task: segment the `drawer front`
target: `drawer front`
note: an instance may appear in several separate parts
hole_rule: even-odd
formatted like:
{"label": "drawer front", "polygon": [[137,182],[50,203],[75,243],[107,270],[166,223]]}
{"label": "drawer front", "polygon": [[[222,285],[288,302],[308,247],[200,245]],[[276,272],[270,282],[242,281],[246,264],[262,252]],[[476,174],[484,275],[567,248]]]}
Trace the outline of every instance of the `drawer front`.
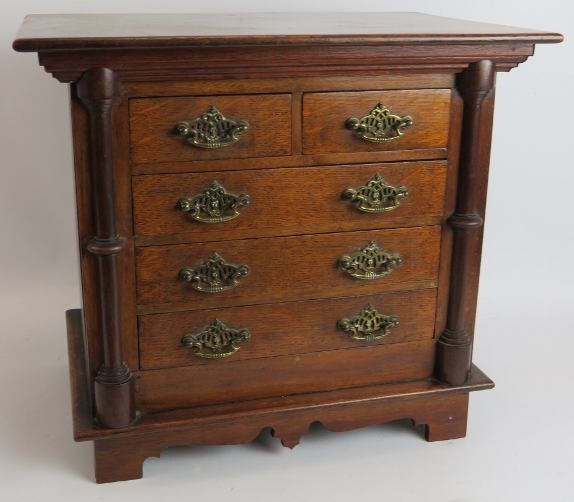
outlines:
{"label": "drawer front", "polygon": [[137,389],[137,408],[141,410],[158,410],[258,398],[354,387],[372,384],[427,378],[432,375],[435,356],[435,340],[386,345],[368,346],[352,349],[236,361],[221,366],[222,360],[214,361],[215,364],[139,372],[135,374]]}
{"label": "drawer front", "polygon": [[438,224],[442,214],[446,175],[446,162],[432,162],[362,165],[356,166],[277,169],[254,171],[142,176],[133,177],[133,193],[135,233],[142,236],[185,234],[190,241],[195,241],[352,230]]}
{"label": "drawer front", "polygon": [[[139,316],[140,369],[147,370],[196,365],[219,365],[223,369],[229,362],[250,359],[396,343],[429,339],[433,337],[436,297],[436,289],[425,290],[360,297],[351,297],[339,299],[284,303]],[[365,325],[356,331],[347,329],[343,319],[353,319],[353,325],[372,320],[374,315],[376,324],[372,326]],[[231,338],[213,348],[214,336],[228,334]],[[249,330],[249,339],[234,338],[236,330]],[[224,324],[223,331],[211,329],[216,318]],[[211,335],[202,341],[198,335],[207,331]],[[394,324],[391,316],[396,316],[399,325]],[[356,339],[368,337],[371,332],[372,340]],[[365,308],[372,305],[376,312]],[[192,334],[194,339],[185,336]],[[224,356],[218,360],[218,354]]]}
{"label": "drawer front", "polygon": [[[441,148],[446,148],[448,139],[451,90],[437,90],[373,91],[362,92],[320,93],[305,94],[303,100],[303,154],[371,152],[390,150],[403,150]],[[384,106],[377,108],[380,103]]]}
{"label": "drawer front", "polygon": [[[131,157],[133,163],[168,162],[291,155],[291,94],[273,95],[215,96],[131,99],[129,106]],[[187,127],[177,127],[182,122],[186,123]],[[210,107],[215,107],[217,114]]]}
{"label": "drawer front", "polygon": [[[325,298],[343,295],[368,294],[394,290],[419,289],[418,281],[431,281],[424,287],[433,287],[438,273],[438,262],[441,227],[425,227],[291,237],[266,238],[180,245],[143,247],[136,250],[137,296],[139,304],[178,304],[186,310],[314,298]],[[367,250],[370,240],[381,249],[393,255],[399,254],[402,264],[390,267],[390,273],[374,280],[357,279],[341,267],[340,257],[352,257],[359,253],[357,261],[364,255],[379,254],[383,251]],[[223,286],[235,286],[219,292],[207,292],[208,285],[204,280],[186,282],[180,278],[180,271],[187,268],[194,270],[193,276],[211,276],[212,272],[226,274],[234,279],[222,281]],[[216,258],[209,259],[216,252],[225,263]],[[202,287],[205,291],[198,291],[193,287]]]}

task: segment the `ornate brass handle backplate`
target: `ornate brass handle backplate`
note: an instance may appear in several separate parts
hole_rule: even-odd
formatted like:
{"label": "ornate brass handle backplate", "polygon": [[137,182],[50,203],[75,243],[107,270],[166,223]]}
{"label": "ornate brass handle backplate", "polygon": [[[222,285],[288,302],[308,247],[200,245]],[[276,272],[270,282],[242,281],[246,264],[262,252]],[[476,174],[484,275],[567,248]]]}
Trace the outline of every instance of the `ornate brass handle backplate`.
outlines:
{"label": "ornate brass handle backplate", "polygon": [[389,184],[377,173],[364,185],[356,189],[352,188],[345,189],[343,193],[343,197],[353,202],[358,209],[365,212],[374,213],[378,213],[390,211],[398,207],[402,198],[407,198],[409,194],[405,186],[400,186],[396,187]]}
{"label": "ornate brass handle backplate", "polygon": [[408,116],[401,117],[396,115],[392,115],[387,107],[383,103],[379,103],[371,110],[369,114],[359,118],[349,118],[346,122],[346,127],[351,130],[357,132],[359,137],[370,142],[380,143],[387,142],[399,139],[404,133],[408,129],[413,125],[413,121],[412,117]]}
{"label": "ornate brass handle backplate", "polygon": [[368,342],[374,341],[382,338],[386,336],[390,333],[390,328],[394,328],[399,326],[399,321],[397,315],[384,315],[379,313],[373,306],[369,304],[358,314],[348,319],[344,317],[337,322],[337,327],[348,334],[351,339]]}
{"label": "ornate brass handle backplate", "polygon": [[192,268],[184,268],[179,273],[179,278],[184,281],[191,283],[191,287],[198,291],[210,293],[216,293],[234,288],[239,285],[238,279],[245,277],[249,274],[249,267],[243,264],[239,265],[233,265],[226,263],[224,259],[216,253],[214,253],[198,267]]}
{"label": "ornate brass handle backplate", "polygon": [[399,254],[391,254],[379,248],[375,243],[371,241],[363,248],[351,255],[344,255],[340,257],[338,261],[340,268],[355,278],[365,280],[374,280],[385,276],[392,272],[393,268],[402,264]]}
{"label": "ornate brass handle backplate", "polygon": [[206,112],[194,120],[188,122],[184,121],[179,122],[176,126],[176,131],[182,136],[186,137],[189,143],[199,148],[214,149],[228,146],[238,141],[240,136],[246,134],[249,128],[249,124],[244,120],[233,121],[224,117],[214,106],[210,106]]}
{"label": "ornate brass handle backplate", "polygon": [[214,359],[228,357],[236,352],[241,348],[236,345],[241,341],[247,342],[250,338],[251,334],[249,330],[244,328],[237,330],[228,328],[223,322],[216,318],[207,326],[203,330],[196,334],[188,334],[182,337],[181,342],[185,347],[196,348],[195,355],[204,358]]}
{"label": "ornate brass handle backplate", "polygon": [[239,209],[250,204],[250,196],[246,194],[235,195],[229,193],[215,180],[200,194],[190,197],[184,197],[179,200],[177,204],[180,210],[188,214],[191,218],[204,223],[219,223],[231,220],[240,215]]}

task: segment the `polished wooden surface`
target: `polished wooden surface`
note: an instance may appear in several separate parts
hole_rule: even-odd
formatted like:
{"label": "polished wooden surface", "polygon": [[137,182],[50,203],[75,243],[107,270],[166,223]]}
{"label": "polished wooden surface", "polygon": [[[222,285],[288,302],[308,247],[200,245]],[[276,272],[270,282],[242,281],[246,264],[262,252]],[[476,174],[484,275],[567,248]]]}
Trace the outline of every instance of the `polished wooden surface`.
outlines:
{"label": "polished wooden surface", "polygon": [[[149,176],[133,176],[133,195],[135,231],[136,236],[146,236],[184,234],[175,242],[192,242],[267,236],[333,232],[338,231],[432,225],[441,222],[446,176],[446,162],[401,163],[309,168],[294,168]],[[249,206],[241,208],[239,216],[232,220],[215,224],[203,223],[192,219],[175,205],[181,197],[200,195],[213,181],[217,181],[231,194],[247,194],[250,198]],[[409,194],[408,198],[401,199],[398,208],[382,213],[368,213],[362,211],[341,195],[346,188],[358,188],[366,184],[375,174],[380,174],[387,183],[396,187],[405,186]]]}
{"label": "polished wooden surface", "polygon": [[458,85],[464,104],[458,184],[455,211],[446,221],[453,230],[453,244],[450,288],[446,327],[439,339],[437,353],[436,376],[439,380],[452,384],[461,384],[469,378],[472,359],[472,335],[467,328],[469,296],[474,292],[470,285],[470,279],[473,275],[477,276],[480,264],[480,249],[476,247],[477,232],[483,225],[484,212],[479,213],[480,186],[478,174],[488,168],[490,153],[494,101],[486,99],[494,96],[495,74],[495,65],[490,61],[482,61],[471,65],[460,76]]}
{"label": "polished wooden surface", "polygon": [[89,14],[31,15],[26,17],[14,43],[15,50],[24,51],[115,48],[186,47],[237,44],[261,45],[266,44],[326,44],[377,43],[395,44],[435,42],[464,43],[529,42],[533,43],[558,42],[563,38],[559,34],[535,30],[461,20],[416,13],[381,12],[305,13],[282,12],[278,13],[208,14]]}
{"label": "polished wooden surface", "polygon": [[183,80],[172,80],[164,82],[125,82],[122,88],[125,96],[131,98],[143,98],[151,96],[161,97],[244,94],[268,94],[302,92],[369,91],[423,89],[448,89],[455,86],[455,76],[448,73],[437,73],[435,74],[381,75],[356,77],[352,75],[333,77],[276,78],[260,79],[222,79],[200,80],[187,79]]}
{"label": "polished wooden surface", "polygon": [[[140,164],[136,163],[131,164],[133,175],[148,174],[163,174],[226,171],[243,171],[289,167],[307,167],[352,164],[382,163],[433,160],[442,160],[447,158],[447,148],[436,148],[431,149],[424,149],[366,152],[303,155],[295,154],[288,156],[198,161],[149,163]],[[302,138],[293,136],[293,145]]]}
{"label": "polished wooden surface", "polygon": [[[303,154],[372,152],[388,150],[402,150],[436,148],[445,148],[448,140],[449,118],[450,90],[410,90],[406,91],[376,91],[333,93],[315,93],[305,94],[303,100]],[[413,117],[413,125],[405,131],[403,136],[393,141],[382,143],[372,143],[364,140],[344,125],[349,117],[360,118],[369,114],[378,103],[383,103],[390,111],[392,115]]]}
{"label": "polished wooden surface", "polygon": [[[131,156],[132,162],[141,163],[176,161],[188,161],[286,155],[291,154],[291,94],[275,95],[212,96],[136,99],[130,100],[130,124]],[[228,119],[236,121],[243,120],[249,122],[249,130],[237,142],[225,147],[214,149],[200,148],[192,145],[175,131],[175,125],[181,121],[192,121],[204,114],[212,104]]]}
{"label": "polished wooden surface", "polygon": [[98,427],[92,420],[88,393],[88,378],[84,364],[81,315],[79,310],[67,311],[68,338],[74,431],[76,441],[95,440],[95,469],[96,481],[101,483],[140,478],[142,474],[142,464],[147,457],[160,455],[162,449],[175,444],[186,445],[237,444],[251,441],[266,427],[272,426],[274,436],[280,439],[285,446],[294,447],[303,435],[308,434],[310,424],[318,420],[331,431],[341,432],[406,417],[412,418],[415,424],[425,424],[425,436],[429,442],[465,437],[469,391],[493,388],[493,383],[478,368],[473,367],[470,380],[461,386],[450,386],[428,379],[404,383],[387,384],[237,402],[141,414],[137,423],[124,429],[112,430]]}
{"label": "polished wooden surface", "polygon": [[433,374],[435,354],[435,339],[396,344],[365,346],[356,348],[235,361],[214,360],[212,365],[202,365],[135,372],[138,409],[148,411],[188,407],[217,403],[347,388],[380,383],[429,378]]}
{"label": "polished wooden surface", "polygon": [[[298,14],[161,16],[95,15],[30,16],[13,45],[19,51],[38,51],[40,64],[59,81],[72,83],[71,92],[85,327],[78,311],[68,313],[68,327],[75,439],[94,439],[97,482],[140,478],[142,460],[166,447],[181,444],[235,444],[251,440],[268,425],[286,446],[294,447],[315,419],[336,432],[406,417],[425,424],[427,440],[453,439],[465,435],[469,392],[494,385],[471,363],[493,112],[495,72],[509,70],[532,56],[535,43],[561,42],[562,35],[412,14],[323,14]],[[232,193],[249,193],[253,201],[236,220],[205,230],[173,209],[179,198],[201,192],[214,179]],[[196,119],[212,104],[231,120],[248,120],[252,129],[238,143],[220,150],[200,151],[173,132],[176,122]],[[201,329],[217,316],[232,328],[247,327],[253,335],[231,358],[202,360],[180,345],[182,336]],[[249,265],[250,272],[235,289],[215,294],[197,292],[177,278],[181,268],[198,266],[216,250],[228,263]],[[407,186],[412,195],[388,214],[363,214],[340,197],[342,189],[361,186],[377,171],[389,182]],[[364,116],[380,101],[396,115],[413,117],[414,125],[397,141],[381,145],[364,143],[344,127],[347,118]],[[338,257],[358,251],[372,240],[387,251],[400,254],[404,262],[383,279],[360,282],[337,268]],[[335,327],[337,319],[356,315],[369,301],[382,313],[399,315],[401,325],[374,343],[355,342]],[[122,389],[130,369],[137,370]]]}
{"label": "polished wooden surface", "polygon": [[90,68],[104,65],[120,75],[123,82],[145,82],[183,80],[243,79],[251,78],[336,77],[352,75],[356,77],[372,77],[384,74],[396,75],[434,73],[456,73],[465,69],[470,63],[488,58],[495,63],[498,71],[508,71],[529,58],[534,52],[534,43],[502,43],[490,45],[476,44],[464,45],[430,42],[425,45],[411,44],[400,46],[383,43],[376,45],[350,45],[346,46],[326,45],[292,46],[293,45],[203,47],[199,48],[86,50],[39,52],[40,64],[60,82],[75,82]]}
{"label": "polished wooden surface", "polygon": [[120,83],[116,74],[106,68],[94,68],[85,74],[77,84],[77,95],[88,110],[91,147],[91,198],[94,217],[94,235],[86,244],[87,251],[96,256],[99,282],[98,289],[100,303],[101,333],[103,362],[94,379],[94,401],[96,416],[99,423],[110,428],[119,428],[130,424],[135,418],[135,392],[132,372],[124,359],[120,307],[122,300],[120,270],[118,255],[127,248],[127,241],[117,233],[115,170],[113,152],[113,113],[120,99]]}
{"label": "polished wooden surface", "polygon": [[[430,288],[437,278],[441,227],[434,226],[403,229],[396,229],[243,240],[138,248],[136,252],[137,286],[137,300],[140,305],[156,306],[156,311],[178,309],[180,304],[191,310],[214,307],[352,295],[411,289],[425,280]],[[229,264],[250,266],[249,276],[239,279],[238,287],[217,293],[207,293],[194,290],[190,284],[179,279],[178,274],[182,268],[200,266],[213,252],[217,252]],[[356,280],[338,267],[339,256],[356,253],[370,242],[374,241],[383,250],[401,255],[402,263],[386,276],[377,280]]]}
{"label": "polished wooden surface", "polygon": [[[433,338],[436,300],[436,289],[334,299],[217,309],[139,316],[140,369],[144,370],[195,365],[224,365],[231,361],[378,345],[392,344]],[[196,334],[215,319],[220,319],[230,328],[248,328],[252,337],[246,342],[239,342],[240,350],[222,362],[195,356],[195,350],[182,346],[181,338],[188,333]],[[351,318],[363,310],[369,303],[382,315],[397,315],[400,325],[391,329],[388,336],[372,342],[352,340],[347,333],[337,328],[338,319]]]}

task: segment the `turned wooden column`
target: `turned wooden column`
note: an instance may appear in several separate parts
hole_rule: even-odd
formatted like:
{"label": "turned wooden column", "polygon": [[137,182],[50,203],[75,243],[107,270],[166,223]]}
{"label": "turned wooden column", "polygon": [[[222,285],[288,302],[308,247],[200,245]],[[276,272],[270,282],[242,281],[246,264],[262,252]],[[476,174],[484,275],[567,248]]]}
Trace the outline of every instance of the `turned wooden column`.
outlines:
{"label": "turned wooden column", "polygon": [[469,288],[469,281],[473,266],[479,266],[475,256],[474,235],[483,224],[483,218],[478,212],[479,175],[488,165],[492,130],[491,113],[485,113],[485,99],[494,88],[495,76],[495,66],[492,61],[484,60],[470,65],[458,78],[457,87],[464,101],[457,197],[455,211],[447,220],[453,231],[453,245],[448,310],[446,328],[438,340],[435,372],[435,376],[438,380],[454,385],[462,384],[468,380],[470,373],[472,349],[472,339],[468,332],[467,317],[467,303]]}
{"label": "turned wooden column", "polygon": [[93,68],[83,74],[77,85],[77,93],[89,112],[91,145],[91,189],[95,235],[87,244],[88,251],[95,255],[98,262],[100,303],[102,321],[103,363],[95,377],[94,390],[96,417],[101,426],[112,428],[120,428],[129,425],[135,418],[135,399],[133,374],[124,361],[122,350],[122,332],[120,320],[120,304],[121,300],[119,280],[118,256],[126,247],[125,239],[118,235],[116,221],[112,117],[114,109],[120,98],[120,83],[116,73],[106,68]]}

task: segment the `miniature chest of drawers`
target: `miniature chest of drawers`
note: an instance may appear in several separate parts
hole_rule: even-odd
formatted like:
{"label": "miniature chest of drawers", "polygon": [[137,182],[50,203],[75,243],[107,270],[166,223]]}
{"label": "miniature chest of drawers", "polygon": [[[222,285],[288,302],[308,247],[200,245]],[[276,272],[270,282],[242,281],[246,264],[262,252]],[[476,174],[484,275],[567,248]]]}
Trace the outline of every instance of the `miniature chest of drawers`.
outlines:
{"label": "miniature chest of drawers", "polygon": [[107,482],[141,477],[143,460],[172,445],[244,444],[269,426],[284,445],[293,448],[315,420],[338,432],[405,417],[425,426],[429,442],[465,436],[469,392],[494,385],[471,361],[493,113],[495,72],[509,70],[532,55],[535,43],[560,42],[558,34],[460,21],[417,14],[342,14],[158,15],[74,15],[26,17],[14,49],[39,52],[40,64],[57,79],[70,84],[83,302],[83,309],[67,312],[75,440],[94,440],[96,481]]}

